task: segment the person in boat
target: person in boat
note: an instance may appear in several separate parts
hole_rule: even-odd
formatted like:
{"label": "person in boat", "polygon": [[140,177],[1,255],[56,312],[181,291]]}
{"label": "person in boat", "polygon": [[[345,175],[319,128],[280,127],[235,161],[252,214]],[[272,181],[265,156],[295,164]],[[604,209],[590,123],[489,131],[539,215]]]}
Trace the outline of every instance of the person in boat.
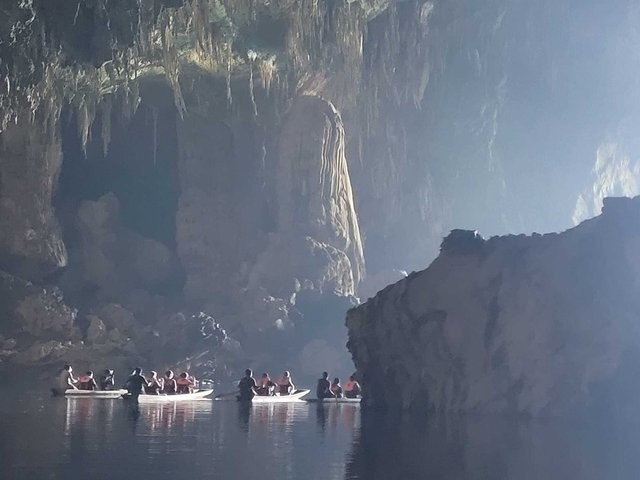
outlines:
{"label": "person in boat", "polygon": [[320,399],[328,398],[332,398],[335,396],[330,392],[331,385],[328,379],[329,374],[326,371],[322,373],[322,378],[318,379],[316,393],[317,398]]}
{"label": "person in boat", "polygon": [[74,390],[78,389],[76,385],[78,381],[73,375],[73,371],[70,365],[66,364],[59,373],[56,378],[56,385],[51,390],[54,396],[64,395],[66,390],[70,389]]}
{"label": "person in boat", "polygon": [[252,375],[252,369],[245,369],[245,376],[239,381],[238,385],[239,391],[238,400],[243,401],[250,401],[256,394],[256,388],[257,386],[255,380]]}
{"label": "person in boat", "polygon": [[361,388],[359,384],[356,380],[354,375],[350,375],[349,380],[345,383],[344,390],[344,394],[346,398],[357,398],[361,393]]}
{"label": "person in boat", "polygon": [[126,388],[130,395],[137,398],[143,391],[148,385],[147,381],[141,372],[142,372],[141,368],[136,367],[126,382]]}
{"label": "person in boat", "polygon": [[171,370],[166,370],[163,380],[163,387],[161,392],[168,395],[175,394],[177,390],[177,384],[174,376],[174,372]]}
{"label": "person in boat", "polygon": [[115,389],[115,382],[114,371],[111,369],[105,369],[102,376],[100,377],[99,384],[101,390],[111,390]]}
{"label": "person in boat", "polygon": [[78,380],[78,386],[80,390],[88,390],[90,391],[97,390],[97,384],[94,377],[93,371],[86,371],[85,375],[81,375]]}
{"label": "person in boat", "polygon": [[194,384],[192,380],[186,372],[182,372],[176,381],[177,386],[176,393],[181,394],[187,394],[191,393],[194,386]]}
{"label": "person in boat", "polygon": [[340,380],[336,377],[333,381],[330,388],[330,391],[333,397],[338,398],[342,398],[343,396],[343,390],[340,384]]}
{"label": "person in boat", "polygon": [[278,393],[281,395],[290,395],[295,389],[294,385],[292,381],[291,375],[289,371],[285,371],[282,376],[277,380]]}
{"label": "person in boat", "polygon": [[256,390],[257,395],[262,396],[269,396],[273,395],[275,390],[276,384],[272,381],[267,373],[263,373],[260,379],[258,380]]}
{"label": "person in boat", "polygon": [[160,377],[159,379],[156,371],[151,371],[149,376],[147,379],[147,385],[145,388],[145,394],[158,395],[163,391],[163,381]]}

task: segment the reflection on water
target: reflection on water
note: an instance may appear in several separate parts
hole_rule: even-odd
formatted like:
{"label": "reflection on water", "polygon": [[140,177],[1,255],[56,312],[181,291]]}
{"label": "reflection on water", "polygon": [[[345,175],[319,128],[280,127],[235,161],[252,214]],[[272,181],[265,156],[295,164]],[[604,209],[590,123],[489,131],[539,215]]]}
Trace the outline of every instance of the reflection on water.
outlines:
{"label": "reflection on water", "polygon": [[487,418],[428,419],[424,417],[393,415],[383,415],[365,410],[362,416],[360,432],[356,434],[346,470],[346,479],[434,478],[445,479],[563,479],[637,479],[640,471],[640,424],[633,422],[614,423],[609,419],[597,422],[592,420],[572,421],[555,420],[541,421],[526,421],[495,417]]}
{"label": "reflection on water", "polygon": [[64,399],[42,399],[13,402],[0,399],[0,479],[107,479],[152,478],[156,480],[180,478],[253,479],[269,480],[292,479],[386,480],[391,479],[635,479],[640,468],[640,425],[636,423],[607,421],[576,424],[568,422],[524,422],[501,418],[469,419],[427,419],[422,417],[385,415],[352,405],[275,404],[250,406],[229,402],[200,402],[135,406],[119,400]]}

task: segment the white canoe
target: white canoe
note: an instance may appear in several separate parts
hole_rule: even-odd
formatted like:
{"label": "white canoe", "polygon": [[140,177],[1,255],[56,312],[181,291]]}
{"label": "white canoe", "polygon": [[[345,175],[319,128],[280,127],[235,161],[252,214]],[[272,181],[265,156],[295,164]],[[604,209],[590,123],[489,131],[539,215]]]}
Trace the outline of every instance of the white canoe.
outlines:
{"label": "white canoe", "polygon": [[138,403],[163,403],[183,401],[210,400],[210,398],[206,398],[213,393],[213,389],[209,389],[205,390],[201,390],[188,394],[176,394],[168,395],[164,394],[156,395],[151,395],[141,394],[138,398]]}
{"label": "white canoe", "polygon": [[295,391],[289,395],[279,395],[277,394],[273,396],[254,396],[252,400],[252,404],[275,403],[291,403],[304,402],[303,397],[311,391],[307,389],[300,389]]}
{"label": "white canoe", "polygon": [[311,403],[334,404],[360,404],[362,398],[324,398],[320,399],[317,398],[307,399],[307,401]]}
{"label": "white canoe", "polygon": [[70,398],[83,398],[106,399],[116,399],[127,393],[127,390],[104,390],[106,391],[98,390],[85,390],[67,389],[65,392],[65,397]]}

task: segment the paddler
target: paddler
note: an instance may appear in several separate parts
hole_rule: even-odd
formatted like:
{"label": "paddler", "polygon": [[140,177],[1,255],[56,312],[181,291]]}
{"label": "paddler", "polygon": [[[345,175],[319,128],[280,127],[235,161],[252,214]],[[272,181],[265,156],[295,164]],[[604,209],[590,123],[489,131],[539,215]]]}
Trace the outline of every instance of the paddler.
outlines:
{"label": "paddler", "polygon": [[86,371],[85,375],[81,375],[78,380],[78,385],[80,390],[88,390],[90,391],[97,390],[97,385],[94,376],[93,371]]}
{"label": "paddler", "polygon": [[331,394],[336,398],[342,398],[343,394],[343,390],[340,384],[340,380],[336,377],[333,381],[331,385],[330,390]]}
{"label": "paddler", "polygon": [[331,398],[335,397],[330,390],[331,385],[328,379],[329,375],[326,371],[322,373],[322,378],[318,379],[316,393],[317,399]]}
{"label": "paddler", "polygon": [[115,387],[115,383],[114,370],[110,369],[105,369],[101,377],[99,382],[101,390],[113,390]]}
{"label": "paddler", "polygon": [[148,383],[144,377],[141,373],[142,372],[141,368],[137,367],[133,370],[131,375],[126,382],[126,387],[130,396],[136,398],[142,393],[144,388],[148,386]]}
{"label": "paddler", "polygon": [[163,385],[162,394],[175,394],[177,389],[177,385],[174,376],[174,372],[171,370],[166,370],[163,380]]}
{"label": "paddler", "polygon": [[147,379],[147,385],[145,388],[145,394],[159,395],[163,388],[163,383],[162,379],[158,378],[157,372],[151,371],[149,376]]}
{"label": "paddler", "polygon": [[291,376],[289,371],[285,371],[282,376],[278,379],[277,383],[278,391],[280,395],[290,395],[295,389],[294,385],[293,385]]}
{"label": "paddler", "polygon": [[258,396],[269,396],[273,395],[276,385],[273,381],[272,382],[268,373],[263,373],[261,377],[258,381],[256,391]]}
{"label": "paddler", "polygon": [[250,401],[256,394],[256,384],[255,380],[252,376],[252,369],[245,369],[245,376],[239,381],[238,386],[239,390],[238,401]]}
{"label": "paddler", "polygon": [[192,392],[192,388],[194,387],[194,383],[186,372],[182,372],[176,382],[177,386],[176,393],[181,394],[188,394]]}
{"label": "paddler", "polygon": [[67,389],[77,390],[76,384],[78,381],[73,375],[71,366],[67,364],[63,366],[62,370],[59,373],[56,378],[56,386],[51,389],[51,391],[54,396],[63,396]]}
{"label": "paddler", "polygon": [[359,384],[356,380],[354,375],[350,375],[349,380],[345,384],[344,389],[344,393],[346,398],[357,398],[361,393],[361,388]]}

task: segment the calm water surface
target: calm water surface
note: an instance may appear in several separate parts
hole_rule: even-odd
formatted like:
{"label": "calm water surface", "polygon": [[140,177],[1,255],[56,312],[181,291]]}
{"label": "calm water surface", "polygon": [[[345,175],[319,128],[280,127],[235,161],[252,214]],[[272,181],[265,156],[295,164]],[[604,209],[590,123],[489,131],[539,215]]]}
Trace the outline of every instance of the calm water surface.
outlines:
{"label": "calm water surface", "polygon": [[243,408],[233,402],[199,402],[165,405],[140,405],[137,410],[119,400],[51,399],[43,395],[17,397],[8,393],[0,396],[0,479],[166,479],[187,478],[212,479],[452,479],[640,479],[640,422],[612,421],[575,424],[560,421],[526,422],[496,418],[452,420],[392,416],[361,410],[359,406],[345,405],[321,406],[302,404],[256,406]]}

